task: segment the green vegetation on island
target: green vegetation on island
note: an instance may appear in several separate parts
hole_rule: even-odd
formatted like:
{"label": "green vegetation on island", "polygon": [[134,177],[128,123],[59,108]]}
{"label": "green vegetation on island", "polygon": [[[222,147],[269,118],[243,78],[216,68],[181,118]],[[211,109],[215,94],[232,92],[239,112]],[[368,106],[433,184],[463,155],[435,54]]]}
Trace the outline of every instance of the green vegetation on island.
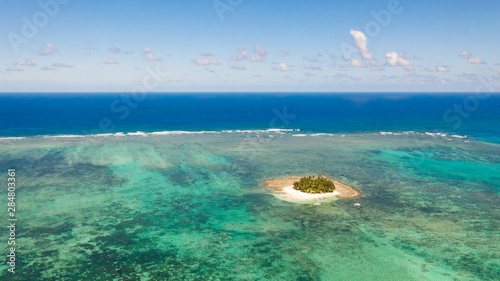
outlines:
{"label": "green vegetation on island", "polygon": [[335,186],[333,182],[327,178],[322,177],[308,176],[309,177],[304,177],[299,180],[298,182],[294,182],[293,185],[294,189],[299,190],[303,192],[310,193],[321,193],[332,192],[335,190]]}

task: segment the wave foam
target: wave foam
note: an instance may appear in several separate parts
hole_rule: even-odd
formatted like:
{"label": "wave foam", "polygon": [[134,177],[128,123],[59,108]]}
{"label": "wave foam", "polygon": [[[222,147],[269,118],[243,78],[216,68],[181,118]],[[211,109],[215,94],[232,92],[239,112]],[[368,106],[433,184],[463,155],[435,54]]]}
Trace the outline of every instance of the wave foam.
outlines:
{"label": "wave foam", "polygon": [[310,136],[334,136],[334,134],[326,133],[317,133],[313,134],[310,134]]}
{"label": "wave foam", "polygon": [[424,135],[434,137],[440,137],[448,139],[450,139],[451,138],[449,137],[462,139],[463,138],[467,138],[467,136],[455,135],[449,135],[448,133],[440,132],[433,133],[431,132],[424,132],[424,133],[412,131],[405,131],[401,132],[379,132],[379,134],[383,136],[390,135],[398,136],[401,135]]}
{"label": "wave foam", "polygon": [[126,134],[126,135],[131,136],[140,136],[145,137],[149,134],[147,134],[141,131],[138,131],[134,133],[131,132]]}
{"label": "wave foam", "polygon": [[215,133],[219,133],[215,131],[157,131],[159,132],[153,132],[148,134],[151,135],[175,135],[192,134],[198,134]]}
{"label": "wave foam", "polygon": [[431,136],[435,137],[437,136],[446,137],[447,135],[447,133],[440,133],[442,132],[435,133],[425,132],[425,134]]}
{"label": "wave foam", "polygon": [[43,138],[83,138],[87,136],[85,135],[55,135],[51,136],[43,136]]}
{"label": "wave foam", "polygon": [[[118,137],[133,136],[137,137],[160,136],[191,135],[214,134],[243,134],[249,137],[254,134],[257,138],[264,137],[273,137],[287,134],[296,137],[304,137],[309,136],[313,137],[324,136],[333,136],[346,137],[347,134],[319,133],[312,133],[308,134],[300,133],[301,129],[286,129],[270,128],[272,129],[250,130],[233,130],[211,131],[164,131],[146,132],[140,131],[124,133],[125,132],[110,133],[83,135],[77,135],[73,134],[63,135],[47,135],[27,137],[31,138],[58,139],[81,138],[101,138]],[[435,137],[441,137],[449,140],[452,139],[464,139],[468,137],[467,135],[449,135],[448,133],[440,132],[434,132],[398,131],[399,132],[382,131],[377,133],[383,136],[385,136],[417,135]],[[26,137],[0,137],[0,141],[4,142],[14,140],[20,140],[28,138]],[[363,133],[369,135],[372,133]]]}
{"label": "wave foam", "polygon": [[[142,131],[123,133],[125,132],[111,133],[96,134],[86,135],[49,135],[41,136],[42,137],[47,139],[62,138],[73,138],[96,137],[113,137],[136,136],[144,137],[151,136],[178,135],[203,134],[213,134],[230,133],[253,134],[267,133],[270,134],[285,134],[288,132],[300,131],[300,129],[284,129],[270,128],[272,129],[260,130],[233,130],[211,131],[161,131],[149,132],[147,133]],[[0,138],[0,140],[6,140],[23,139],[27,137],[3,137],[5,138]],[[40,137],[40,136],[33,136],[36,137]]]}
{"label": "wave foam", "polygon": [[26,137],[0,137],[0,141],[3,140],[17,140],[26,139]]}

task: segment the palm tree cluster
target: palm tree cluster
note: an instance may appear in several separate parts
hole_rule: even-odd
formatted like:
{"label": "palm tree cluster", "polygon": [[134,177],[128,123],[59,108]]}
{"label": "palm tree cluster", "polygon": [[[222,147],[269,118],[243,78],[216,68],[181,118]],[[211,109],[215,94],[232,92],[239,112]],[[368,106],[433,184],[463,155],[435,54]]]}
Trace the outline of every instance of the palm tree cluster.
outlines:
{"label": "palm tree cluster", "polygon": [[335,186],[333,182],[327,178],[311,176],[307,176],[309,177],[304,177],[299,180],[299,181],[294,183],[293,185],[294,189],[309,193],[319,193],[332,192],[335,190]]}

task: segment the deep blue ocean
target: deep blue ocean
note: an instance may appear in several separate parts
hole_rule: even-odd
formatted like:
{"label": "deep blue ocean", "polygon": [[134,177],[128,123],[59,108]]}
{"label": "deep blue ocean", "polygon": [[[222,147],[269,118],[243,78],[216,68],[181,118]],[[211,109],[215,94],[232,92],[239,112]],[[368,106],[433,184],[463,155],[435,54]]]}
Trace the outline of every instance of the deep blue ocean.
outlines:
{"label": "deep blue ocean", "polygon": [[0,94],[0,137],[72,134],[91,134],[141,131],[146,132],[183,130],[192,131],[248,130],[277,128],[300,129],[305,132],[330,133],[343,133],[395,131],[441,132],[463,135],[487,141],[500,142],[500,96],[481,94],[416,94],[402,93],[298,94],[150,94],[143,98],[137,99],[126,94],[82,94]]}

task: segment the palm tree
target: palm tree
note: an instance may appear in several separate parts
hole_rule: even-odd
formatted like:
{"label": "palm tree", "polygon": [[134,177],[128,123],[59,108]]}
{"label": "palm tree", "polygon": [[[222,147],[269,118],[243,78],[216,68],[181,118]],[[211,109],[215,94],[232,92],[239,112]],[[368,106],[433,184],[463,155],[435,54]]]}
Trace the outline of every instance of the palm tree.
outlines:
{"label": "palm tree", "polygon": [[300,181],[293,183],[294,189],[309,193],[317,193],[332,192],[335,190],[335,186],[333,182],[330,180],[326,178],[322,177],[308,176],[309,177],[304,177],[299,180]]}

